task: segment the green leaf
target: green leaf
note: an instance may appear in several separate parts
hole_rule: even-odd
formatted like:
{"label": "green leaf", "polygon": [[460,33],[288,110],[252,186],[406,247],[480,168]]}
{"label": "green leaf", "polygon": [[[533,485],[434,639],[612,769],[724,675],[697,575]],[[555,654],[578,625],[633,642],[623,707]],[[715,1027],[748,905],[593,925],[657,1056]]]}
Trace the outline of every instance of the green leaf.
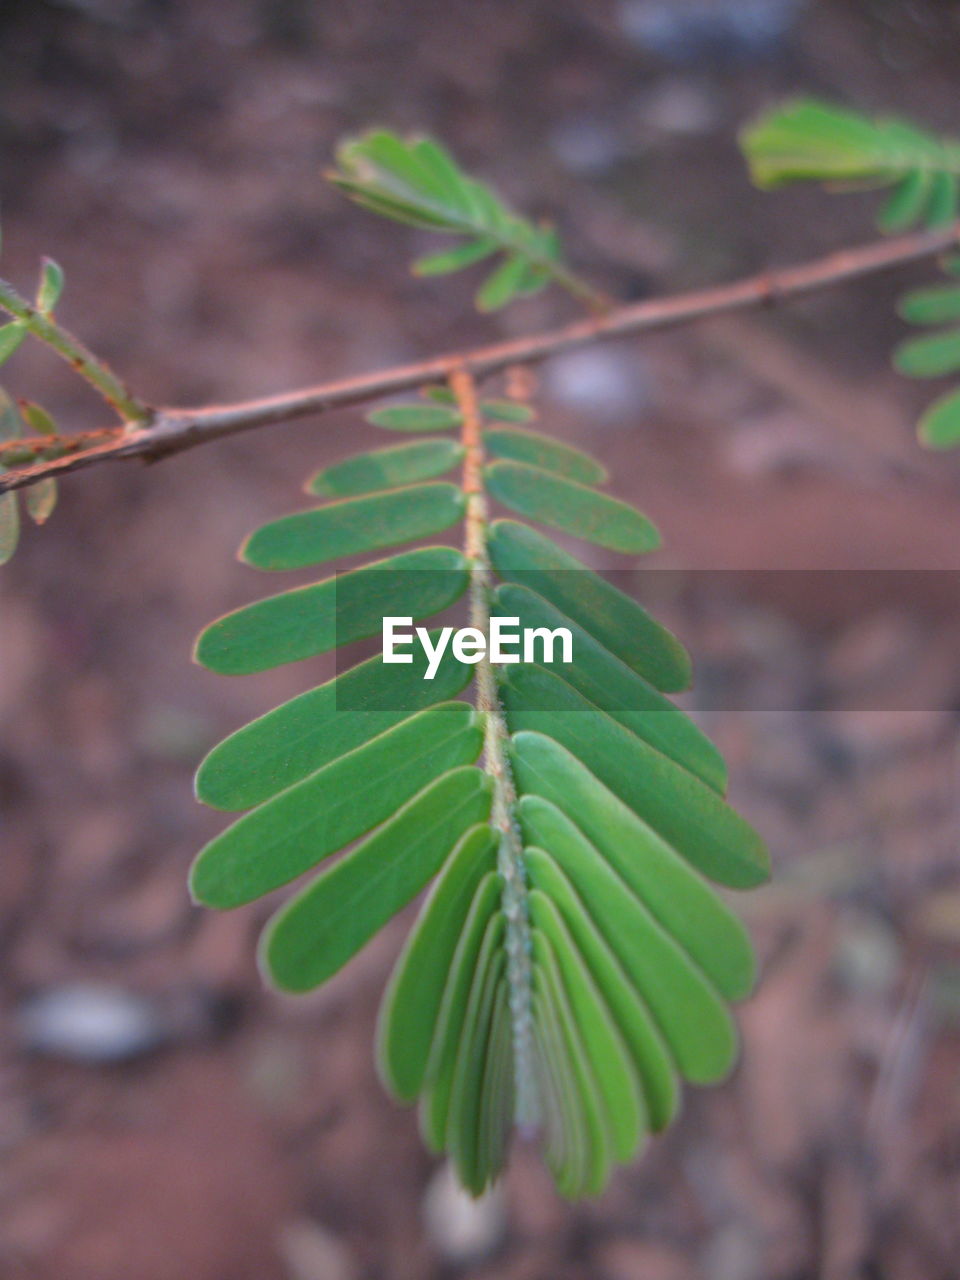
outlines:
{"label": "green leaf", "polygon": [[487,466],[485,473],[489,491],[497,500],[526,517],[562,530],[574,536],[624,554],[639,554],[655,550],[660,544],[660,536],[654,525],[632,506],[573,481],[550,474],[526,463],[500,461]]}
{"label": "green leaf", "polygon": [[[573,938],[626,1042],[642,1085],[648,1121],[652,1130],[658,1132],[667,1126],[676,1115],[679,1104],[677,1073],[661,1035],[650,1016],[649,1011],[600,932],[588,915],[582,901],[554,859],[540,848],[527,848],[524,859],[531,886],[550,899],[561,913]],[[526,825],[531,825],[530,807],[521,811]],[[530,796],[528,804],[546,804]]]}
{"label": "green leaf", "polygon": [[699,777],[721,795],[725,792],[727,779],[726,766],[718,750],[689,718],[650,684],[622,662],[579,625],[537,594],[520,584],[504,583],[494,591],[492,605],[495,616],[517,617],[521,628],[530,629],[566,627],[570,631],[575,662],[563,667],[562,677],[580,693],[658,750]]}
{"label": "green leaf", "polygon": [[382,129],[343,142],[337,152],[338,170],[330,175],[333,183],[364,208],[403,223],[464,238],[464,243],[453,250],[422,258],[413,265],[418,275],[439,275],[458,270],[498,252],[503,260],[479,292],[477,303],[483,310],[493,310],[515,297],[533,294],[554,278],[581,297],[591,291],[560,267],[560,243],[553,227],[538,226],[512,212],[489,187],[464,173],[447,151],[429,139],[415,138],[404,140]]}
{"label": "green leaf", "polygon": [[501,884],[498,874],[490,872],[481,879],[473,898],[447,975],[426,1070],[427,1088],[421,1099],[420,1126],[425,1143],[436,1153],[444,1149],[449,1115],[450,1097],[466,1007],[474,976],[480,967],[481,950],[493,921],[497,941],[502,939],[505,919],[500,912]]}
{"label": "green leaf", "polygon": [[20,414],[16,405],[6,391],[0,388],[0,443],[17,439],[22,435],[22,422]]}
{"label": "green leaf", "polygon": [[919,437],[922,443],[931,448],[938,449],[948,449],[960,444],[960,390],[953,391],[942,397],[929,407],[921,419],[918,428]]}
{"label": "green leaf", "polygon": [[928,202],[933,175],[927,170],[918,169],[909,173],[897,183],[877,217],[877,224],[880,230],[888,234],[905,231],[921,219]]}
{"label": "green leaf", "polygon": [[477,293],[475,303],[479,311],[488,313],[499,309],[511,302],[518,294],[527,269],[526,259],[518,254],[509,256],[490,274]]}
{"label": "green leaf", "polygon": [[598,930],[602,933],[632,984],[648,1006],[683,1076],[692,1082],[708,1083],[725,1077],[737,1055],[737,1033],[724,1003],[694,963],[636,899],[619,876],[600,857],[595,847],[571,824],[563,841],[555,837],[549,852],[571,882]]}
{"label": "green leaf", "polygon": [[678,639],[653,619],[642,607],[536,531],[510,520],[497,520],[490,527],[488,545],[492,564],[502,579],[526,585],[595,636],[597,640],[661,692],[674,692],[688,687],[691,677],[690,662]]}
{"label": "green leaf", "polygon": [[53,513],[58,499],[58,490],[57,481],[51,477],[38,482],[27,489],[24,497],[25,507],[32,520],[38,525],[43,525]]}
{"label": "green leaf", "polygon": [[48,314],[54,310],[62,293],[64,282],[64,274],[62,269],[56,262],[49,258],[44,258],[42,263],[41,278],[37,296],[37,307],[40,312]]}
{"label": "green leaf", "polygon": [[564,1056],[569,1064],[573,1097],[569,1100],[580,1113],[580,1141],[583,1152],[581,1178],[571,1194],[600,1194],[609,1176],[612,1153],[600,1089],[592,1068],[587,1046],[574,1014],[553,949],[547,937],[537,928],[531,932],[534,965],[541,986],[552,1027],[547,1040],[555,1043],[555,1052]]}
{"label": "green leaf", "polygon": [[646,1130],[646,1118],[638,1079],[622,1037],[557,908],[543,893],[535,890],[529,896],[530,919],[534,928],[539,929],[550,942],[592,1073],[597,1084],[605,1115],[606,1128],[613,1156],[624,1162],[633,1155]]}
{"label": "green leaf", "polygon": [[481,1194],[487,1180],[487,1171],[478,1160],[481,1141],[479,1116],[492,1020],[497,992],[501,984],[506,964],[505,952],[498,942],[487,952],[486,947],[481,950],[481,957],[471,988],[464,1019],[463,1028],[451,1090],[447,1135],[447,1145],[451,1160],[464,1187],[474,1195]]}
{"label": "green leaf", "polygon": [[19,321],[13,321],[0,327],[0,366],[4,363],[18,350],[25,338],[28,331],[25,325]]}
{"label": "green leaf", "polygon": [[24,400],[21,404],[22,414],[29,429],[36,435],[55,436],[57,432],[57,426],[51,415],[38,404]]}
{"label": "green leaf", "polygon": [[402,553],[310,586],[294,589],[241,608],[215,621],[199,636],[194,657],[201,664],[224,675],[249,674],[304,658],[380,633],[384,615],[425,618],[455,602],[466,589],[468,574],[464,555],[450,547],[430,547]]}
{"label": "green leaf", "polygon": [[481,1192],[500,1174],[505,1162],[514,1115],[514,1061],[508,984],[505,977],[500,977],[494,997],[487,1051],[478,1111],[477,1185]]}
{"label": "green leaf", "polygon": [[918,378],[937,377],[960,370],[960,329],[909,340],[901,344],[894,353],[893,362],[896,369],[906,376]]}
{"label": "green leaf", "polygon": [[522,747],[535,761],[525,760],[525,776],[535,790],[521,798],[518,813],[527,840],[549,850],[582,833],[635,896],[728,1001],[749,996],[756,976],[752,947],[743,925],[700,877],[659,837],[557,743],[551,743],[552,750],[539,743]]}
{"label": "green leaf", "polygon": [[[534,411],[530,405],[514,400],[482,400],[479,407],[483,417],[492,421],[519,423],[531,420],[534,416]],[[431,401],[442,404],[456,404],[456,398],[449,385],[439,384],[424,388],[422,394]]]}
{"label": "green leaf", "polygon": [[896,119],[871,120],[858,113],[812,99],[798,99],[779,105],[750,126],[741,134],[741,145],[749,164],[753,180],[761,187],[772,187],[803,179],[827,181],[883,178],[892,182],[919,167],[949,167],[956,170],[960,148],[956,142],[940,140]]}
{"label": "green leaf", "polygon": [[588,485],[604,484],[608,477],[606,469],[592,457],[578,450],[539,433],[528,430],[488,429],[484,434],[484,442],[489,452],[496,457],[529,464],[545,471]]}
{"label": "green leaf", "polygon": [[[497,399],[481,401],[480,407],[483,417],[489,420],[513,423],[521,423],[529,421],[535,416],[534,411],[530,405],[518,401]],[[488,434],[484,439],[489,442]]]}
{"label": "green leaf", "polygon": [[496,867],[497,839],[489,826],[471,827],[455,848],[427,899],[398,959],[379,1009],[377,1057],[382,1080],[399,1100],[413,1101],[422,1089],[445,985],[464,924],[482,878]]}
{"label": "green leaf", "polygon": [[711,879],[733,888],[750,888],[764,882],[769,877],[769,854],[755,831],[711,789],[594,706],[552,672],[523,664],[510,668],[500,687],[512,732],[529,730],[545,735],[564,746],[619,798],[690,862]]}
{"label": "green leaf", "polygon": [[335,502],[315,509],[290,515],[267,524],[251,534],[241,548],[240,558],[254,567],[267,570],[295,569],[320,564],[336,558],[394,546],[442,531],[462,519],[465,509],[465,497],[458,485],[439,482],[413,486]]}
{"label": "green leaf", "polygon": [[0,495],[0,565],[6,564],[12,557],[18,544],[20,531],[19,510],[15,492],[5,492]]}
{"label": "green leaf", "polygon": [[498,250],[497,243],[485,239],[471,240],[452,249],[423,257],[415,261],[412,267],[413,274],[423,277],[439,276],[455,272],[485,259]]}
{"label": "green leaf", "polygon": [[322,497],[339,498],[355,497],[380,490],[432,479],[445,473],[462,461],[464,451],[461,443],[445,438],[408,443],[360,454],[321,470],[313,476],[306,486],[307,491]]}
{"label": "green leaf", "polygon": [[443,775],[417,795],[387,823],[319,877],[270,920],[261,942],[261,958],[266,974],[282,989],[294,992],[311,991],[342,967],[397,912],[405,906],[438,870],[466,829],[488,818],[491,781],[471,765]]}
{"label": "green leaf", "polygon": [[457,409],[434,404],[404,404],[373,411],[367,415],[367,420],[372,424],[383,429],[406,432],[434,431],[449,430],[459,426],[463,419]]}
{"label": "green leaf", "polygon": [[[571,1199],[583,1193],[588,1141],[585,1119],[561,1033],[548,997],[535,985],[532,1005],[533,1015],[534,1063],[543,1113],[543,1127],[545,1131],[544,1156],[559,1193]],[[538,987],[545,986],[542,979]]]}
{"label": "green leaf", "polygon": [[956,220],[958,209],[958,181],[955,173],[940,172],[934,175],[932,183],[926,218],[927,225],[932,229],[947,227]]}
{"label": "green leaf", "polygon": [[466,703],[444,703],[418,713],[338,759],[252,810],[213,839],[199,854],[191,870],[190,889],[196,901],[220,909],[231,908],[253,900],[290,881],[394,813],[409,798],[445,770],[474,762],[482,747],[482,730],[475,710]]}
{"label": "green leaf", "polygon": [[[472,677],[474,668],[456,661],[449,646],[444,652],[432,682],[424,679],[428,659],[422,647],[414,647],[412,664],[386,665],[378,655],[348,670],[332,680],[281,705],[232,734],[214,748],[201,763],[196,778],[196,796],[201,802],[221,810],[239,810],[255,806],[428,706],[457,697]],[[433,630],[430,637],[435,644],[439,632]]]}
{"label": "green leaf", "polygon": [[907,322],[920,325],[934,325],[960,320],[960,286],[951,285],[924,288],[914,291],[904,296],[899,302],[898,311],[901,317]]}

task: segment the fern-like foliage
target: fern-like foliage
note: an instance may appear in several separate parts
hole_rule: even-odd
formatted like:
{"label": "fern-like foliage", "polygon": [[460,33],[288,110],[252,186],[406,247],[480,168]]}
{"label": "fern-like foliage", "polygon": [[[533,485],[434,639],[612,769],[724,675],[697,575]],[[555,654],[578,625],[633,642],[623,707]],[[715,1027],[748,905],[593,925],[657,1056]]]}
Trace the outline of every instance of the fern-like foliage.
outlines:
{"label": "fern-like foliage", "polygon": [[476,294],[476,306],[482,311],[494,311],[521,297],[534,295],[554,281],[587,302],[600,302],[599,296],[564,265],[558,234],[550,224],[537,225],[510,209],[488,185],[466,174],[445,148],[430,138],[416,137],[407,140],[381,129],[342,142],[337,153],[338,168],[329,175],[332,181],[357,203],[375,213],[418,228],[458,238],[457,246],[416,260],[412,271],[421,276],[445,275],[494,258],[499,261]]}
{"label": "fern-like foliage", "polygon": [[[479,1194],[503,1169],[513,1126],[538,1132],[559,1190],[570,1197],[599,1192],[615,1163],[627,1160],[678,1112],[681,1082],[719,1081],[734,1063],[738,1039],[728,1006],[751,990],[755,964],[746,932],[710,882],[744,890],[766,879],[769,858],[756,833],[725,803],[726,771],[714,746],[665,695],[688,685],[691,665],[680,643],[632,599],[525,522],[543,524],[630,556],[656,547],[659,535],[645,515],[600,490],[606,472],[593,458],[518,424],[530,409],[512,401],[472,401],[455,382],[370,416],[384,429],[432,434],[339,461],[308,481],[320,504],[268,523],[245,541],[240,558],[265,571],[327,564],[342,556],[391,551],[384,559],[266,598],[215,621],[197,641],[197,660],[221,674],[253,673],[380,633],[384,614],[429,618],[466,595],[474,624],[496,615],[520,619],[521,627],[571,630],[573,664],[466,665],[446,652],[434,679],[425,681],[423,654],[407,666],[364,660],[237,731],[213,750],[198,769],[197,794],[207,805],[244,813],[198,855],[190,879],[195,900],[216,908],[238,907],[306,876],[265,927],[259,953],[265,975],[283,991],[307,992],[334,975],[393,916],[431,885],[390,979],[379,1015],[377,1060],[385,1085],[402,1102],[419,1101],[422,1134],[432,1150],[449,1152],[464,1186]],[[401,548],[462,526],[464,532],[446,544]],[[491,500],[522,518],[488,521]]]}
{"label": "fern-like foliage", "polygon": [[[806,98],[778,106],[743,131],[740,141],[754,181],[766,189],[804,180],[819,181],[841,189],[866,186],[890,189],[877,217],[877,226],[886,233],[903,231],[919,224],[935,229],[956,222],[960,197],[960,141],[933,135],[895,117],[872,120],[858,113]],[[894,366],[906,376],[922,378],[940,377],[960,371],[960,287],[951,284],[910,293],[900,302],[900,315],[910,323],[927,326],[949,324],[954,327],[903,342],[894,354]],[[960,390],[953,390],[934,402],[919,421],[918,432],[922,442],[932,448],[949,448],[960,444]],[[942,263],[947,274],[957,275],[960,259],[948,254]]]}

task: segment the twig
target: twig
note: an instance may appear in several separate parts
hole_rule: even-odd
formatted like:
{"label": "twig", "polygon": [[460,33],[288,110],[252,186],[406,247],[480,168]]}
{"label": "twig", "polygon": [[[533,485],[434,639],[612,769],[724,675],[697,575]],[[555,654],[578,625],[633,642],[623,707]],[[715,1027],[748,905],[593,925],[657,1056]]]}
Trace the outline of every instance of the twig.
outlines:
{"label": "twig", "polygon": [[150,422],[151,414],[149,407],[136,398],[119,378],[74,335],[53,319],[52,315],[40,310],[29,302],[8,282],[0,280],[0,307],[21,322],[25,329],[47,345],[71,365],[79,375],[92,385],[126,422],[141,424]]}
{"label": "twig", "polygon": [[[448,378],[454,369],[463,368],[479,379],[514,365],[525,365],[602,339],[661,330],[700,319],[779,302],[943,253],[960,242],[960,222],[941,230],[916,233],[848,249],[790,268],[762,273],[733,283],[615,308],[605,314],[542,333],[278,395],[231,405],[186,409],[156,409],[148,426],[120,431],[107,443],[0,475],[0,492],[31,485],[48,476],[63,474],[109,460],[140,458],[153,461],[232,434],[372,400]],[[49,450],[54,441],[48,438],[41,443]]]}

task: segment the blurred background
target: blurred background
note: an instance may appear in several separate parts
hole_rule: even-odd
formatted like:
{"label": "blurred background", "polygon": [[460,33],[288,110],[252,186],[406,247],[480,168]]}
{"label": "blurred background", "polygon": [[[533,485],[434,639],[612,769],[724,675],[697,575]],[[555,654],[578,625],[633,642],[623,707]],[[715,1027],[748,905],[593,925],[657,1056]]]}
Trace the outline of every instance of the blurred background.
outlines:
{"label": "blurred background", "polygon": [[[656,604],[695,654],[698,690],[688,701],[729,757],[735,800],[775,850],[774,883],[740,902],[763,958],[763,985],[742,1010],[744,1058],[728,1085],[688,1093],[683,1119],[591,1204],[560,1203],[532,1153],[519,1151],[500,1197],[464,1218],[406,1113],[381,1094],[370,1055],[376,1001],[406,922],[399,921],[316,997],[284,1000],[262,989],[252,950],[263,907],[219,917],[190,907],[184,881],[192,854],[222,823],[192,801],[191,774],[200,754],[231,729],[331,672],[323,662],[231,682],[190,665],[192,637],[210,618],[263,592],[264,582],[233,559],[240,538],[260,521],[294,508],[309,472],[370,442],[372,434],[352,412],[256,432],[151,467],[102,467],[68,480],[50,526],[32,530],[0,580],[0,1151],[0,1275],[6,1280],[407,1280],[424,1276],[543,1280],[957,1280],[960,1255],[960,904],[957,767],[960,461],[921,454],[912,427],[925,395],[888,371],[897,291],[935,277],[925,265],[783,308],[572,354],[541,369],[541,427],[590,448],[610,466],[615,491],[650,511],[666,536],[660,566],[713,571]],[[471,314],[472,281],[413,282],[405,264],[432,241],[349,207],[321,178],[339,136],[375,123],[432,131],[526,211],[556,217],[577,266],[625,299],[717,281],[870,238],[873,198],[798,190],[764,196],[750,188],[735,145],[736,130],[763,106],[800,91],[956,131],[960,9],[941,0],[351,0],[8,0],[0,7],[3,275],[28,288],[43,252],[67,269],[61,314],[147,398],[172,405],[238,399],[560,322],[573,305],[550,294],[493,321]],[[27,346],[9,366],[8,389],[41,401],[67,429],[102,425],[103,413],[62,364]],[[868,608],[794,570],[918,570]],[[754,593],[744,570],[774,570],[790,589]]]}

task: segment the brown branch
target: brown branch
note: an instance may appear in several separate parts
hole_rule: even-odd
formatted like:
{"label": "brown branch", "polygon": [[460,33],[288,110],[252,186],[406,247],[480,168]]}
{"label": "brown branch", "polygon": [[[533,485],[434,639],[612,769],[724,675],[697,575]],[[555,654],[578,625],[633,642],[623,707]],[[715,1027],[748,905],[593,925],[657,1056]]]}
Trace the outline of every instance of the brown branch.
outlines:
{"label": "brown branch", "polygon": [[148,427],[120,430],[106,443],[0,475],[0,493],[106,461],[136,458],[153,461],[226,436],[312,414],[365,402],[448,378],[458,367],[480,379],[514,365],[525,365],[598,340],[665,329],[699,319],[775,303],[943,253],[960,242],[959,221],[948,228],[911,234],[845,250],[790,268],[762,273],[730,284],[615,308],[606,314],[533,335],[239,404],[188,409],[157,409]]}

